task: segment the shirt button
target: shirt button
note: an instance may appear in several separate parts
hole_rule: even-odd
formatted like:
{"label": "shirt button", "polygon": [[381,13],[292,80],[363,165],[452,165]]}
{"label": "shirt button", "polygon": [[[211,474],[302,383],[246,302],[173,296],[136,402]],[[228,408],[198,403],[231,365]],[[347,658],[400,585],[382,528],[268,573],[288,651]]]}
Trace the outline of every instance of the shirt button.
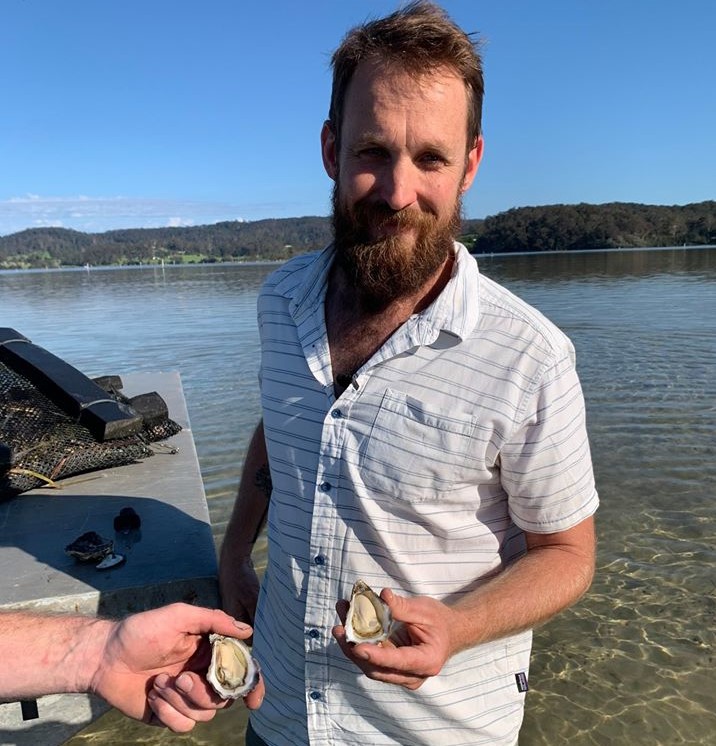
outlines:
{"label": "shirt button", "polygon": [[322,555],[317,555],[314,559],[314,563],[317,565],[321,566],[325,564],[325,557]]}
{"label": "shirt button", "polygon": [[320,700],[321,698],[321,693],[315,690],[310,692],[310,698],[315,701],[316,700]]}
{"label": "shirt button", "polygon": [[309,637],[313,639],[317,639],[320,635],[320,633],[316,628],[312,629],[308,632]]}
{"label": "shirt button", "polygon": [[319,485],[319,489],[323,492],[329,492],[332,486],[330,482],[324,481]]}
{"label": "shirt button", "polygon": [[342,417],[343,415],[342,411],[339,409],[335,409],[331,411],[331,415],[334,419],[338,419]]}

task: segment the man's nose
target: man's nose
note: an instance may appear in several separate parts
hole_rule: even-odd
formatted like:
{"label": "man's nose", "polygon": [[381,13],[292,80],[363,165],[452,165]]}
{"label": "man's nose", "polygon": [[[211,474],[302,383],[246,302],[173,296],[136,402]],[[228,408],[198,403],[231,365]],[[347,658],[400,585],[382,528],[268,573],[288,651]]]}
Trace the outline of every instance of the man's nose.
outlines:
{"label": "man's nose", "polygon": [[382,175],[380,189],[380,196],[393,210],[398,211],[413,204],[417,200],[418,178],[417,170],[413,164],[403,159],[397,159],[386,165],[385,171]]}

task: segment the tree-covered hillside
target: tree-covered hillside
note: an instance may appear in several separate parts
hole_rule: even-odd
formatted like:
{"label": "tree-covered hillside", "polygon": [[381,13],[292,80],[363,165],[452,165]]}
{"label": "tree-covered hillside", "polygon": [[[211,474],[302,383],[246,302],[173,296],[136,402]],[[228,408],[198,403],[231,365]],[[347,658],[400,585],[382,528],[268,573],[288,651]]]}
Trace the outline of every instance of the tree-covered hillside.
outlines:
{"label": "tree-covered hillside", "polygon": [[254,259],[285,259],[296,253],[301,253],[325,244],[330,240],[330,222],[323,216],[246,222],[233,221],[194,227],[115,230],[102,233],[86,233],[60,228],[46,228],[30,229],[0,238],[0,266],[10,267],[15,266],[44,267],[151,263],[163,260],[168,263],[231,261]]}
{"label": "tree-covered hillside", "polygon": [[[61,228],[30,229],[0,238],[0,268],[21,268],[124,264],[208,262],[258,260],[284,260],[295,254],[317,249],[331,240],[331,219],[324,217],[303,217],[245,222],[227,222],[194,227],[118,230],[101,233],[87,233]],[[716,202],[708,201],[684,206],[653,206],[627,203],[562,205],[516,208],[482,220],[464,220],[462,239],[474,253],[486,253],[713,244],[716,240]]]}
{"label": "tree-covered hillside", "polygon": [[716,201],[708,201],[682,206],[655,206],[627,203],[559,205],[515,208],[486,219],[472,230],[467,229],[470,249],[476,253],[522,252],[531,251],[555,251],[715,244],[716,240]]}

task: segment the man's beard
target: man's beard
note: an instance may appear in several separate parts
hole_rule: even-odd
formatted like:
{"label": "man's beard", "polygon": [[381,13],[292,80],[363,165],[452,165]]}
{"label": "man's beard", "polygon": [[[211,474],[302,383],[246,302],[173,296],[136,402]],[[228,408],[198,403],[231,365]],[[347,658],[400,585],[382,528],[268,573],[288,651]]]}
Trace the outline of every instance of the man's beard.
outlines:
{"label": "man's beard", "polygon": [[[378,313],[394,301],[417,292],[439,269],[453,250],[453,242],[459,232],[461,224],[461,199],[456,197],[455,207],[449,219],[441,221],[437,215],[407,208],[396,212],[384,203],[371,203],[366,197],[349,207],[341,203],[337,181],[332,195],[335,260],[344,273],[349,285],[357,290],[359,301],[366,312]],[[385,228],[398,229],[396,233],[377,239],[370,237],[376,234],[380,235]],[[405,230],[410,230],[413,235],[405,235]]]}

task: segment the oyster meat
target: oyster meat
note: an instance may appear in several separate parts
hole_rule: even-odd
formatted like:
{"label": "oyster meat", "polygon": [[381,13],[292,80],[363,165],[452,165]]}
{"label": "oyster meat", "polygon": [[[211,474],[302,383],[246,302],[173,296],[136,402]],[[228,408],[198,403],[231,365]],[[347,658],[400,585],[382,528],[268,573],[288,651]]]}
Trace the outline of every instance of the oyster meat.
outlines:
{"label": "oyster meat", "polygon": [[352,590],[349,609],[347,614],[345,628],[346,639],[350,642],[359,643],[363,642],[376,643],[386,640],[390,634],[392,626],[392,618],[389,608],[377,594],[362,580],[358,580],[354,585]]}
{"label": "oyster meat", "polygon": [[259,681],[260,669],[258,663],[252,656],[249,647],[239,639],[212,633],[209,638],[212,646],[212,655],[206,678],[218,694],[225,699],[236,699],[244,696],[254,689]]}

